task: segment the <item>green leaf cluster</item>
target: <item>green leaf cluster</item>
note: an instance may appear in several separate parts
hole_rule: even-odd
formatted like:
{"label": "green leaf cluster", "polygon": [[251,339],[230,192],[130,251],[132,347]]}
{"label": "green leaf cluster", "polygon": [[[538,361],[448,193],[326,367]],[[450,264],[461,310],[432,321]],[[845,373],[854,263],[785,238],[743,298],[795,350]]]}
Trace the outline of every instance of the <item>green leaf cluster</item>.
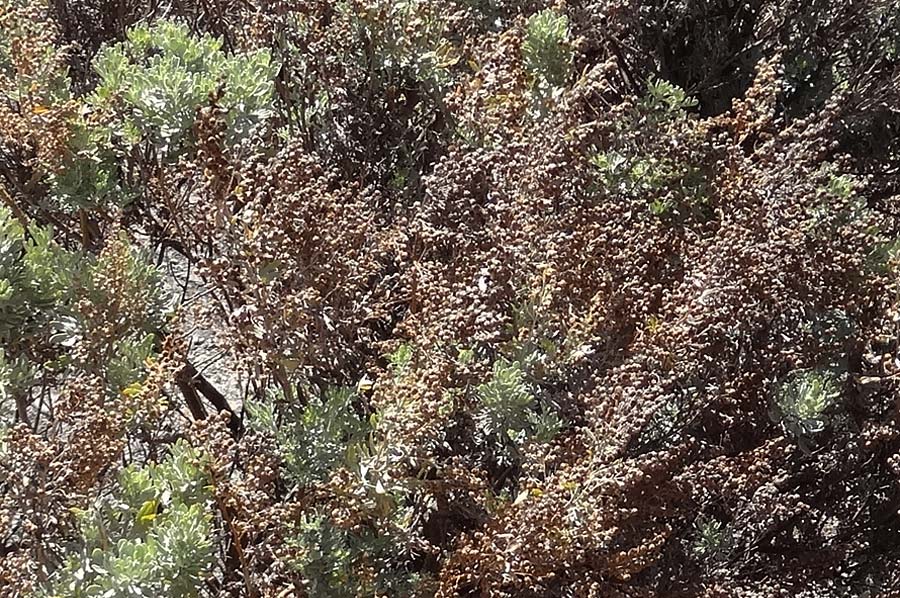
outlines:
{"label": "green leaf cluster", "polygon": [[183,440],[173,445],[167,458],[159,464],[150,464],[144,467],[130,466],[120,473],[117,487],[111,495],[100,499],[88,509],[77,512],[80,530],[79,542],[72,549],[66,566],[55,575],[52,585],[45,593],[46,597],[96,598],[181,597],[195,596],[212,564],[213,556],[209,483],[204,464],[204,457]]}
{"label": "green leaf cluster", "polygon": [[698,105],[698,101],[694,98],[687,95],[684,89],[663,79],[656,78],[647,81],[647,93],[642,101],[642,105],[645,109],[669,116],[682,116],[685,111]]}
{"label": "green leaf cluster", "polygon": [[337,526],[321,513],[303,514],[296,526],[289,545],[294,549],[291,565],[302,574],[308,595],[312,598],[354,598],[358,596],[411,596],[420,576],[396,566],[397,541],[388,534],[380,533],[374,530],[349,530]]}
{"label": "green leaf cluster", "polygon": [[287,405],[277,420],[273,403],[248,402],[247,407],[251,417],[251,424],[258,430],[273,434],[277,440],[287,476],[291,481],[299,485],[307,485],[324,480],[333,469],[342,465],[351,466],[357,462],[356,458],[369,430],[369,424],[358,417],[352,407],[354,391],[344,388],[331,388],[305,406]]}
{"label": "green leaf cluster", "polygon": [[506,453],[514,453],[517,447],[529,441],[546,442],[552,440],[564,425],[564,421],[551,407],[537,399],[532,386],[527,377],[525,366],[522,361],[512,361],[500,356],[494,363],[491,378],[476,388],[476,394],[479,404],[476,420],[483,435],[499,443]]}
{"label": "green leaf cluster", "polygon": [[[28,412],[29,390],[36,378],[49,385],[76,369],[87,369],[105,379],[108,392],[115,397],[125,388],[143,379],[147,362],[158,350],[158,332],[164,328],[168,310],[167,294],[160,274],[143,253],[122,238],[115,241],[116,251],[103,251],[99,257],[66,248],[56,242],[51,229],[30,225],[26,228],[4,208],[0,208],[0,425],[11,423],[13,416],[13,403],[18,399]],[[73,354],[72,350],[82,344],[100,326],[113,326],[104,333],[115,338],[98,338],[88,354]],[[117,309],[127,297],[132,308],[126,310]]]}
{"label": "green leaf cluster", "polygon": [[807,446],[812,436],[826,429],[829,420],[827,412],[838,403],[841,396],[839,378],[835,372],[822,368],[794,371],[780,384],[771,414],[772,419],[780,423],[786,431],[796,437],[803,447]]}
{"label": "green leaf cluster", "polygon": [[248,136],[252,128],[270,116],[274,89],[274,77],[278,68],[268,51],[263,50],[229,55],[222,50],[222,40],[206,36],[194,37],[185,25],[169,21],[158,21],[150,25],[143,25],[129,30],[126,41],[101,50],[93,65],[102,80],[95,93],[95,103],[101,106],[120,100],[130,109],[118,132],[129,141],[149,140],[166,155],[173,156],[188,143],[197,108],[207,103],[209,95],[222,85],[225,91],[219,102],[226,111],[227,142],[235,143]]}
{"label": "green leaf cluster", "polygon": [[573,53],[568,41],[569,31],[568,17],[551,9],[547,9],[533,15],[528,19],[525,38],[522,49],[526,68],[538,86],[547,85],[551,87],[559,87],[565,83],[572,65]]}
{"label": "green leaf cluster", "polygon": [[27,230],[4,208],[0,208],[0,344],[19,349],[25,340],[46,331],[46,327],[53,315],[61,312],[63,304],[70,299],[74,280],[79,274],[78,264],[80,257],[75,253],[67,251],[54,242],[50,230],[30,225]]}

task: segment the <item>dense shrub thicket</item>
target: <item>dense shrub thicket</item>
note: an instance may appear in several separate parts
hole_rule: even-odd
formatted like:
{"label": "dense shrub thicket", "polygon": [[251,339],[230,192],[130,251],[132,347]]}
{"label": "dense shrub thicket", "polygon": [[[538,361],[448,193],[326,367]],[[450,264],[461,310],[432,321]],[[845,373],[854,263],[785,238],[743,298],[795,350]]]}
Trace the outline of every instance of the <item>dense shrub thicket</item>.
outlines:
{"label": "dense shrub thicket", "polygon": [[[893,0],[202,0],[0,0],[0,595],[53,597],[632,596],[781,597],[900,596],[900,3]],[[160,265],[174,260],[187,271],[173,280]],[[199,343],[214,345],[206,364],[198,362]],[[217,383],[205,372],[217,359],[221,364]]]}

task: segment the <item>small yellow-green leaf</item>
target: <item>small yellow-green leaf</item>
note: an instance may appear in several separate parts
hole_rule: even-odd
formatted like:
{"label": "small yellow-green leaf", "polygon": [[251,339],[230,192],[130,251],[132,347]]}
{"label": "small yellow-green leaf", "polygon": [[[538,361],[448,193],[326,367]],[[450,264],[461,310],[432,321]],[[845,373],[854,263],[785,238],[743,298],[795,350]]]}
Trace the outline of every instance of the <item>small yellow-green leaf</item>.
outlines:
{"label": "small yellow-green leaf", "polygon": [[358,392],[366,392],[370,390],[374,387],[374,382],[368,376],[364,375],[362,379],[358,382],[357,387]]}
{"label": "small yellow-green leaf", "polygon": [[143,385],[139,382],[135,382],[121,391],[123,395],[128,398],[132,398],[140,394],[143,389]]}
{"label": "small yellow-green leaf", "polygon": [[140,523],[147,523],[151,522],[156,518],[157,514],[158,501],[155,498],[144,502],[137,514],[137,521]]}

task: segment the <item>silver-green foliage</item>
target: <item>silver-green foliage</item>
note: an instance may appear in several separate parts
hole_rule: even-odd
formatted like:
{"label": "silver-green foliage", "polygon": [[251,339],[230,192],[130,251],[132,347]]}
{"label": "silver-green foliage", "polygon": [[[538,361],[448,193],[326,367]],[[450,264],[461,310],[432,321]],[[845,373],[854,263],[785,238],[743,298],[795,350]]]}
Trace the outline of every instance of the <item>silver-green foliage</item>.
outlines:
{"label": "silver-green foliage", "polygon": [[625,192],[641,196],[659,194],[665,190],[671,190],[667,197],[653,199],[648,206],[650,213],[655,216],[665,215],[675,207],[676,203],[699,204],[705,201],[706,183],[702,173],[698,168],[678,163],[665,158],[635,156],[631,157],[615,151],[597,153],[589,160],[598,170],[599,177],[605,188],[613,192]]}
{"label": "silver-green foliage", "polygon": [[480,432],[487,438],[497,441],[506,448],[516,447],[528,441],[546,442],[553,439],[565,424],[556,411],[536,398],[532,384],[528,381],[524,364],[520,361],[510,361],[501,357],[494,364],[491,378],[477,387],[476,392],[479,402],[479,408],[476,417]]}
{"label": "silver-green foliage", "polygon": [[734,541],[733,532],[728,525],[716,519],[701,516],[694,524],[694,537],[691,548],[693,553],[700,559],[709,561],[720,559],[726,556],[733,547]]}
{"label": "silver-green foliage", "polygon": [[572,49],[568,42],[569,28],[568,18],[550,9],[546,9],[533,15],[528,19],[526,34],[522,49],[526,68],[535,79],[535,84],[556,87],[563,85],[568,77],[572,62]]}
{"label": "silver-green foliage", "polygon": [[295,550],[293,562],[294,567],[302,573],[307,585],[307,590],[310,596],[323,596],[334,597],[343,596],[352,597],[351,581],[352,573],[352,554],[347,544],[347,532],[331,524],[324,516],[304,514],[295,527],[295,532],[290,543]]}
{"label": "silver-green foliage", "polygon": [[[656,155],[658,147],[624,147],[596,153],[588,159],[597,170],[598,181],[605,190],[614,193],[624,192],[639,197],[649,197],[648,210],[654,216],[663,216],[673,212],[703,205],[707,199],[707,182],[699,164],[692,164],[663,155]],[[633,116],[635,125],[645,128],[654,128],[686,118],[686,110],[697,105],[696,99],[689,97],[683,89],[666,81],[650,79],[647,83],[647,93],[641,100]]]}
{"label": "silver-green foliage", "polygon": [[843,174],[839,174],[833,166],[829,165],[823,168],[825,181],[811,201],[803,228],[808,235],[817,239],[828,239],[840,234],[841,229],[850,226],[876,226],[881,220],[868,208],[866,199],[855,192],[856,182],[853,177]]}
{"label": "silver-green foliage", "polygon": [[288,405],[278,423],[272,403],[248,403],[252,424],[257,430],[273,434],[277,441],[287,477],[299,485],[308,485],[322,480],[335,468],[343,465],[352,466],[356,460],[356,453],[364,442],[369,424],[361,419],[352,410],[353,391],[347,389],[337,388],[325,391],[320,399],[313,399],[304,408]]}
{"label": "silver-green foliage", "polygon": [[[416,576],[405,570],[410,555],[403,552],[413,515],[405,504],[409,490],[402,479],[396,479],[389,473],[400,457],[386,443],[390,427],[380,411],[368,418],[360,417],[352,404],[358,397],[351,389],[332,387],[302,407],[277,401],[247,403],[251,426],[257,431],[274,437],[282,463],[282,471],[288,481],[299,486],[312,486],[327,480],[334,471],[342,469],[351,475],[348,490],[356,493],[359,505],[369,518],[367,525],[349,529],[335,525],[326,514],[319,512],[305,513],[295,522],[288,543],[292,547],[290,565],[302,574],[308,596],[332,598],[377,595],[401,596],[410,594]],[[393,371],[398,375],[411,366],[412,348],[404,345],[390,356]]]}
{"label": "silver-green foliage", "polygon": [[[122,239],[120,252],[104,252],[97,258],[81,252],[68,250],[56,242],[50,229],[32,225],[24,226],[4,208],[0,208],[0,427],[11,423],[15,411],[23,418],[29,410],[32,381],[39,377],[45,384],[61,378],[73,367],[97,367],[96,363],[82,362],[73,351],[97,325],[91,316],[82,310],[81,301],[87,299],[91,306],[112,310],[126,295],[139,297],[144,308],[126,318],[123,314],[113,313],[108,317],[116,324],[115,339],[106,352],[107,359],[98,372],[105,376],[108,391],[114,395],[143,378],[147,361],[157,350],[158,332],[164,328],[169,304],[160,273],[141,252]],[[110,285],[110,278],[118,279],[118,284]]]}
{"label": "silver-green foliage", "polygon": [[349,530],[335,525],[321,513],[303,514],[294,528],[294,534],[289,542],[292,549],[291,565],[302,574],[307,594],[312,598],[354,598],[360,596],[410,596],[420,576],[397,566],[395,562],[398,550],[398,539],[376,531]]}
{"label": "silver-green foliage", "polygon": [[95,598],[182,597],[194,596],[211,567],[213,557],[210,498],[202,456],[185,442],[180,441],[172,447],[169,455],[163,462],[142,467],[132,465],[120,473],[118,486],[112,495],[100,498],[88,509],[77,513],[81,535],[79,542],[73,546],[68,562],[54,577],[52,586],[44,594],[49,597]]}
{"label": "silver-green foliage", "polygon": [[510,362],[501,357],[494,364],[492,377],[486,382],[478,387],[477,392],[483,412],[484,425],[491,433],[517,433],[529,427],[528,413],[535,399],[525,379],[524,371],[517,362]]}
{"label": "silver-green foliage", "polygon": [[824,430],[828,423],[827,411],[837,403],[841,395],[838,378],[833,372],[823,369],[812,369],[794,372],[780,385],[772,412],[773,419],[778,422],[804,446],[811,436]]}
{"label": "silver-green foliage", "polygon": [[149,26],[143,25],[129,30],[126,41],[103,49],[93,64],[101,79],[93,100],[101,106],[120,98],[130,109],[122,125],[121,135],[132,141],[148,138],[167,155],[177,152],[187,140],[199,106],[208,103],[208,95],[224,84],[224,94],[218,102],[227,110],[226,120],[228,127],[226,141],[233,143],[247,136],[252,128],[270,116],[274,91],[274,79],[278,67],[267,50],[261,50],[230,55],[222,50],[222,40],[206,36],[194,37],[186,26],[171,21],[158,21]]}
{"label": "silver-green foliage", "polygon": [[25,393],[32,382],[36,373],[35,369],[29,361],[22,356],[14,357],[8,357],[4,349],[0,346],[0,432],[13,419],[15,399]]}
{"label": "silver-green foliage", "polygon": [[395,351],[388,355],[388,360],[390,364],[392,372],[397,373],[401,373],[411,366],[410,365],[413,359],[413,349],[411,345],[404,343],[399,346]]}
{"label": "silver-green foliage", "polygon": [[74,252],[69,252],[54,242],[50,230],[31,225],[26,228],[4,208],[0,207],[0,431],[11,423],[16,412],[26,408],[25,399],[33,380],[39,373],[41,364],[32,362],[30,358],[36,353],[46,354],[47,345],[52,339],[54,324],[71,313],[72,289],[81,269],[81,257]]}
{"label": "silver-green foliage", "polygon": [[48,319],[70,293],[74,276],[77,271],[78,257],[55,244],[49,231],[35,226],[30,226],[28,231],[4,208],[0,208],[0,343],[8,347],[34,334],[39,334],[42,327],[46,326]]}
{"label": "silver-green foliage", "polygon": [[662,79],[648,79],[647,86],[647,93],[641,103],[644,110],[655,112],[668,117],[680,117],[684,115],[686,110],[698,105],[697,99],[690,96],[680,87]]}
{"label": "silver-green foliage", "polygon": [[407,72],[425,86],[438,90],[450,85],[452,81],[450,69],[459,59],[459,52],[452,42],[445,37],[448,27],[447,15],[437,9],[427,0],[377,0],[370,4],[370,9],[361,11],[351,2],[335,2],[335,8],[365,42],[356,45],[346,59],[369,71],[376,77],[376,81],[386,82],[401,72]]}
{"label": "silver-green foliage", "polygon": [[155,335],[149,333],[142,336],[126,337],[116,342],[114,353],[107,365],[107,379],[111,388],[120,391],[142,378],[146,362],[154,355],[156,340]]}

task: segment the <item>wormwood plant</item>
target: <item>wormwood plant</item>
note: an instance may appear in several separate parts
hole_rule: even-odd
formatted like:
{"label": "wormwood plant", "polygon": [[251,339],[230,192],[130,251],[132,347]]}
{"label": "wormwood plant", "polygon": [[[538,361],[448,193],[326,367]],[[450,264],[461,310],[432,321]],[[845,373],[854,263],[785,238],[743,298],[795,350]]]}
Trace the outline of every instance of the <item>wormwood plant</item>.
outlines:
{"label": "wormwood plant", "polygon": [[564,84],[568,78],[573,60],[573,53],[569,39],[569,22],[567,16],[549,8],[530,16],[527,22],[525,38],[522,45],[522,53],[525,67],[531,79],[533,107],[537,120],[544,118],[548,112],[548,102],[558,100]]}
{"label": "wormwood plant", "polygon": [[54,242],[48,229],[32,226],[24,227],[7,209],[0,207],[0,340],[12,350],[22,350],[29,339],[35,335],[46,337],[50,321],[57,315],[61,315],[62,305],[73,296],[74,282],[77,278],[79,257],[75,254],[67,252]]}
{"label": "wormwood plant", "polygon": [[162,596],[177,598],[195,596],[213,561],[213,544],[206,463],[206,458],[182,440],[173,445],[164,461],[142,467],[132,465],[121,471],[112,493],[99,499],[90,507],[77,513],[80,535],[79,543],[71,547],[65,567],[56,574],[51,588],[41,595],[48,597],[81,597],[130,598]]}
{"label": "wormwood plant", "polygon": [[[647,209],[652,216],[663,217],[675,214],[685,216],[702,211],[708,200],[709,186],[699,160],[692,156],[677,156],[657,153],[658,147],[650,146],[626,146],[592,154],[588,160],[597,170],[601,187],[611,191],[647,198]],[[651,79],[646,82],[647,91],[630,117],[637,123],[662,135],[664,127],[683,126],[687,117],[687,110],[697,105],[697,100],[688,96],[680,87],[662,79]]]}
{"label": "wormwood plant", "polygon": [[526,35],[522,48],[526,68],[534,78],[536,86],[545,86],[558,87],[565,83],[570,71],[572,60],[572,51],[568,43],[569,25],[568,17],[551,9],[547,9],[530,16],[527,22]]}
{"label": "wormwood plant", "polygon": [[[286,480],[302,489],[335,492],[353,496],[359,509],[357,522],[344,520],[324,510],[305,511],[295,520],[289,521],[286,542],[293,552],[286,563],[304,576],[304,589],[312,596],[408,595],[421,575],[406,569],[413,556],[409,550],[410,539],[416,532],[410,529],[414,510],[409,503],[413,496],[406,480],[398,477],[403,459],[398,446],[390,445],[395,418],[381,411],[361,419],[352,404],[360,400],[360,396],[348,388],[330,388],[303,409],[293,409],[281,402],[248,403],[252,426],[274,437],[284,466]],[[402,376],[410,366],[411,348],[402,346],[389,356],[394,376]],[[361,390],[371,390],[371,383],[361,383]]]}
{"label": "wormwood plant", "polygon": [[[0,594],[18,596],[560,596],[837,597],[888,595],[900,585],[896,511],[900,496],[900,311],[898,307],[900,132],[896,2],[733,0],[662,2],[462,0],[298,0],[260,8],[257,3],[129,0],[110,11],[87,0],[0,0]],[[173,320],[158,263],[169,263],[184,302]]]}
{"label": "wormwood plant", "polygon": [[229,55],[222,50],[222,40],[208,36],[194,37],[186,25],[169,21],[160,21],[130,29],[125,42],[105,47],[97,56],[94,66],[101,80],[92,100],[98,107],[115,110],[120,101],[125,109],[113,133],[131,144],[146,140],[167,156],[174,157],[191,139],[191,129],[198,107],[207,103],[209,96],[221,86],[223,92],[218,100],[224,110],[227,127],[225,142],[233,144],[248,136],[253,127],[266,120],[271,113],[274,88],[274,76],[278,68],[266,49]]}
{"label": "wormwood plant", "polygon": [[10,422],[14,421],[17,408],[21,409],[28,391],[33,383],[36,372],[32,364],[23,356],[12,358],[7,357],[5,350],[0,349],[0,434],[4,431]]}
{"label": "wormwood plant", "polygon": [[14,420],[27,421],[31,385],[43,368],[43,359],[50,360],[61,351],[59,329],[63,322],[74,322],[76,289],[86,276],[84,258],[75,252],[69,252],[54,242],[50,229],[31,225],[24,226],[7,209],[0,207],[0,346],[0,388],[0,426],[10,425]]}
{"label": "wormwood plant", "polygon": [[687,95],[684,89],[668,81],[658,78],[654,78],[647,81],[647,95],[642,99],[642,104],[645,109],[659,114],[663,117],[677,117],[683,115],[685,111],[698,105],[697,99]]}
{"label": "wormwood plant", "polygon": [[493,365],[491,378],[476,388],[480,408],[475,417],[487,443],[497,443],[500,460],[507,463],[515,462],[519,447],[530,441],[549,443],[563,427],[564,423],[552,407],[538,400],[529,381],[523,363],[500,357]]}
{"label": "wormwood plant", "polygon": [[[161,20],[129,28],[124,42],[105,45],[93,60],[93,68],[100,80],[93,93],[86,97],[81,110],[67,118],[66,150],[58,157],[63,165],[48,172],[51,195],[65,209],[127,206],[140,196],[142,190],[134,184],[134,171],[146,166],[147,159],[167,161],[191,152],[195,139],[192,131],[198,109],[216,98],[225,122],[224,143],[231,146],[248,137],[252,129],[271,117],[274,92],[274,76],[278,69],[269,51],[264,49],[234,54],[225,53],[221,38],[193,35],[185,24]],[[145,155],[139,159],[135,147],[144,147]]]}
{"label": "wormwood plant", "polygon": [[301,517],[290,543],[296,551],[291,563],[304,576],[306,589],[311,598],[349,598],[365,595],[411,595],[420,579],[420,575],[396,567],[393,562],[396,558],[398,538],[369,529],[347,530],[336,525],[325,515],[318,513]]}
{"label": "wormwood plant", "polygon": [[259,403],[247,403],[255,425],[260,430],[275,434],[288,475],[292,482],[301,485],[307,485],[324,480],[327,475],[338,466],[351,466],[358,457],[358,448],[364,441],[369,428],[366,422],[360,419],[351,406],[356,394],[352,390],[344,388],[330,388],[304,408],[288,405],[284,411],[276,415],[275,402]]}
{"label": "wormwood plant", "polygon": [[694,524],[694,537],[691,547],[692,553],[707,561],[712,561],[726,557],[733,546],[732,531],[728,525],[717,519],[708,517],[700,517]]}
{"label": "wormwood plant", "polygon": [[678,202],[683,202],[687,205],[695,205],[703,202],[706,183],[700,169],[672,161],[651,156],[646,158],[629,158],[614,151],[607,153],[598,153],[591,157],[591,162],[600,172],[604,185],[611,189],[634,193],[658,194],[662,190],[672,188],[679,189],[681,197],[655,198],[649,202],[648,211],[655,216],[662,216],[677,208]]}
{"label": "wormwood plant", "polygon": [[[85,489],[93,486],[121,453],[123,438],[138,428],[151,435],[167,405],[161,393],[168,367],[159,361],[165,302],[158,273],[122,235],[113,234],[98,255],[70,250],[55,239],[49,227],[21,223],[2,210],[3,243],[2,273],[6,282],[0,372],[0,426],[4,445],[0,457],[0,476],[4,481],[0,512],[6,540],[48,556],[41,566],[20,569],[32,592],[40,587],[57,595],[49,584],[65,561],[80,548],[72,542],[72,510],[90,499]],[[101,522],[98,533],[103,547],[118,541],[122,552],[97,561],[96,567],[109,584],[103,588],[59,590],[64,595],[98,595],[113,590],[132,596],[131,559],[145,559],[144,549],[104,536],[108,527]],[[178,505],[172,504],[172,519],[147,537],[146,545],[173,546],[192,529],[191,516],[177,517]],[[30,460],[31,451],[63,446],[56,462]],[[160,578],[179,578],[179,564],[166,565],[157,562]],[[51,541],[40,540],[52,530],[68,530]],[[35,507],[34,496],[41,496],[45,511]],[[151,587],[143,595],[159,595]],[[133,574],[143,579],[146,572]]]}
{"label": "wormwood plant", "polygon": [[794,372],[783,381],[779,389],[771,416],[782,425],[784,429],[796,437],[803,447],[808,447],[812,437],[825,429],[828,423],[827,411],[837,404],[841,394],[837,376],[829,370],[815,369]]}

